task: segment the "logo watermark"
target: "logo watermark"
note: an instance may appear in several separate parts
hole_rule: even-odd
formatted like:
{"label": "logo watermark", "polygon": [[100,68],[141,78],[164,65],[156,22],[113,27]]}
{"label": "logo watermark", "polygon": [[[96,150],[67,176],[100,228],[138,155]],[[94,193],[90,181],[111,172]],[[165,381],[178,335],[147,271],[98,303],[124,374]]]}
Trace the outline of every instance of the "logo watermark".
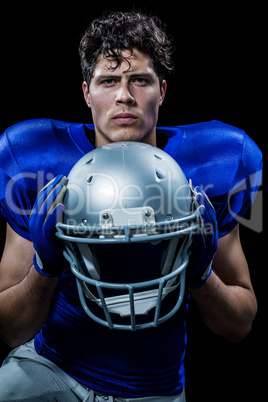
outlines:
{"label": "logo watermark", "polygon": [[[184,182],[179,186],[174,185],[174,179],[168,171],[165,181],[144,184],[130,183],[121,186],[114,176],[103,173],[96,173],[93,178],[90,176],[83,187],[77,183],[69,183],[67,187],[74,200],[71,210],[68,210],[69,217],[74,218],[84,212],[86,220],[88,215],[98,214],[104,209],[120,209],[130,215],[130,219],[135,212],[132,207],[128,208],[128,205],[136,204],[142,207],[151,206],[154,210],[154,215],[160,214],[168,220],[175,219],[179,215],[187,215],[190,210],[191,197],[188,183]],[[242,180],[233,187],[229,193],[223,196],[223,203],[225,203],[225,214],[256,233],[261,233],[263,229],[263,196],[261,172],[257,172],[246,179]],[[13,215],[22,215],[30,217],[35,199],[31,199],[55,176],[50,172],[38,171],[36,172],[26,172],[12,177],[7,184],[6,191],[5,204]],[[214,187],[212,183],[205,186],[199,186],[209,195]],[[251,199],[253,203],[249,208],[250,213],[246,216],[244,215],[245,209],[244,204],[249,204]],[[98,192],[94,206],[92,200],[94,192]],[[258,192],[255,191],[260,183],[260,188]],[[32,188],[28,195],[27,188]],[[213,195],[210,199],[213,205]],[[219,196],[216,203],[220,202]],[[49,212],[44,209],[44,213]]]}

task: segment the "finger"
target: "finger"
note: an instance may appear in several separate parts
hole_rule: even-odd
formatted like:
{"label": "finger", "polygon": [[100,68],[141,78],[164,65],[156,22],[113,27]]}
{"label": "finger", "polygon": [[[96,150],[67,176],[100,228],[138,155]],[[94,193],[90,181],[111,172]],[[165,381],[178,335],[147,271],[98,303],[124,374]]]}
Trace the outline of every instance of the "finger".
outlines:
{"label": "finger", "polygon": [[53,197],[52,202],[50,200],[47,206],[48,207],[47,216],[45,219],[46,220],[49,215],[58,204],[62,204],[64,198],[67,190],[67,187],[63,185],[64,186],[59,186],[54,190],[58,190],[58,187],[60,187],[60,191],[54,192],[52,194]]}
{"label": "finger", "polygon": [[199,208],[199,213],[204,226],[204,227],[208,226],[212,224],[210,216],[206,208],[204,207],[206,206],[201,205]]}
{"label": "finger", "polygon": [[214,232],[214,227],[212,221],[208,212],[204,206],[200,206],[199,209],[201,220],[201,230],[203,235],[205,247],[206,246],[209,244],[210,240],[209,238],[213,236]]}
{"label": "finger", "polygon": [[198,192],[196,195],[196,202],[197,202],[199,206],[204,206],[205,204],[205,199],[202,193]]}
{"label": "finger", "polygon": [[[51,181],[39,192],[35,201],[33,209],[31,215],[36,214],[34,213],[39,213],[43,205],[49,194],[58,183],[57,177]],[[55,182],[55,180],[56,181],[56,185]],[[60,179],[61,181],[61,176]]]}
{"label": "finger", "polygon": [[59,203],[60,204],[57,204],[48,216],[44,223],[43,228],[44,233],[50,237],[52,233],[54,236],[56,228],[55,227],[58,222],[63,220],[63,216],[64,212],[65,209],[63,204]]}
{"label": "finger", "polygon": [[[58,202],[62,202],[64,196],[66,191],[66,187],[65,185],[67,181],[66,177],[61,175],[60,175],[55,178],[55,179],[45,190],[42,194],[40,194],[37,198],[36,212],[40,214],[44,214],[48,212],[52,205],[52,210],[53,208],[53,203],[56,199],[60,201]],[[60,194],[63,196],[59,197],[59,195]]]}
{"label": "finger", "polygon": [[43,192],[50,186],[55,186],[64,179],[66,179],[66,177],[62,175],[58,175],[55,177],[46,184],[38,193],[38,195],[39,195]]}
{"label": "finger", "polygon": [[50,209],[53,203],[61,191],[63,187],[62,185],[58,185],[54,188],[50,189],[50,187],[48,187],[46,191],[39,197],[37,206],[37,210],[36,212],[41,215],[46,215]]}
{"label": "finger", "polygon": [[207,195],[201,188],[202,187],[198,186],[196,188],[196,200],[199,205],[204,205],[209,211],[209,209],[213,209],[214,212],[214,208],[213,205]]}

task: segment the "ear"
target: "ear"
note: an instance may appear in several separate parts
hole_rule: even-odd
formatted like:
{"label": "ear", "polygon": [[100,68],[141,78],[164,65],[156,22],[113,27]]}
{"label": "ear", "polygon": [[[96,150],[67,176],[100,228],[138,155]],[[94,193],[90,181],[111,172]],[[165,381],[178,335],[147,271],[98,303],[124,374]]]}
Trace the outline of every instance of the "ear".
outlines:
{"label": "ear", "polygon": [[159,105],[160,106],[162,105],[164,100],[167,87],[167,82],[164,80],[163,79],[160,89]]}
{"label": "ear", "polygon": [[88,85],[85,80],[82,85],[82,88],[84,96],[85,101],[88,107],[91,108],[91,104],[89,90]]}

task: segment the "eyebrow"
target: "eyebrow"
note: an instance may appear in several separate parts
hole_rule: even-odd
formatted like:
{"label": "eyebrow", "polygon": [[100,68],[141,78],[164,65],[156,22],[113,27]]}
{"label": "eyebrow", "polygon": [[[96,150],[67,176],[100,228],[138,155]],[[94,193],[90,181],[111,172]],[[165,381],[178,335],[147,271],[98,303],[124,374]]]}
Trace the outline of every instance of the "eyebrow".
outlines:
{"label": "eyebrow", "polygon": [[[97,75],[96,80],[101,81],[107,79],[121,79],[122,75],[110,74],[102,74],[98,76]],[[130,73],[127,75],[131,78],[136,78],[140,77],[145,78],[152,78],[152,74],[150,73],[136,73],[132,72],[134,73]]]}
{"label": "eyebrow", "polygon": [[112,78],[117,79],[121,77],[119,75],[111,74],[103,74],[98,76],[95,78],[99,81],[103,80],[104,79],[108,79]]}

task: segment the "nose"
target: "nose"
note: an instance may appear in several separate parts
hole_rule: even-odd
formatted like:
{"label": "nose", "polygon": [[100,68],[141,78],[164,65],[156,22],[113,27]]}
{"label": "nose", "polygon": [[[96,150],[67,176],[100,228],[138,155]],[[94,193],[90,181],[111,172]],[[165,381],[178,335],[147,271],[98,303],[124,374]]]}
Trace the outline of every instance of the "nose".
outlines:
{"label": "nose", "polygon": [[117,104],[120,104],[131,105],[135,103],[135,99],[133,95],[131,94],[129,86],[127,82],[125,83],[121,83],[121,84],[118,89],[115,100]]}

